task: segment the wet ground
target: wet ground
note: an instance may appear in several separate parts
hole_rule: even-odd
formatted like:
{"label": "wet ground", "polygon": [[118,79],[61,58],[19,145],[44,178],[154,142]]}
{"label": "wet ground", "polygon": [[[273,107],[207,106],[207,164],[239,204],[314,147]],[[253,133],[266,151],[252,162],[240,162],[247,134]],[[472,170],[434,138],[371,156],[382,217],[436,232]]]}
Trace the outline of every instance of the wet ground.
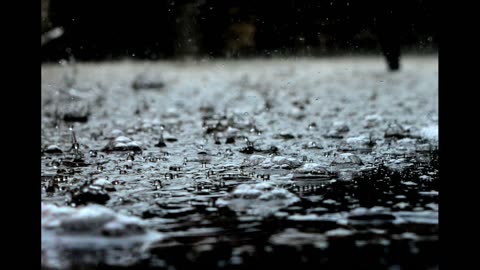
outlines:
{"label": "wet ground", "polygon": [[130,62],[42,65],[42,138],[41,160],[42,214],[42,268],[47,269],[189,269],[204,266],[214,269],[246,269],[285,266],[322,269],[438,269],[438,59],[434,56],[406,56],[400,73],[388,73],[381,57],[346,57],[318,59],[193,62]]}

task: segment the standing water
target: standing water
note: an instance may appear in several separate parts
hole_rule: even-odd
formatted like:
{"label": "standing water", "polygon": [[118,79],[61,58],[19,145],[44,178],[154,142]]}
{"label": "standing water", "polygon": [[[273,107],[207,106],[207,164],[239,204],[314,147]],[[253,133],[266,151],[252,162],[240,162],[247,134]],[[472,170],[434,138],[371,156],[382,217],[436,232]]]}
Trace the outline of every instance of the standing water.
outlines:
{"label": "standing water", "polygon": [[437,57],[407,57],[403,70],[394,74],[386,72],[381,58],[343,58],[316,60],[256,60],[228,62],[155,63],[129,62],[76,65],[74,74],[61,65],[42,65],[42,147],[41,151],[42,219],[42,268],[47,269],[117,269],[128,267],[139,269],[189,269],[200,265],[214,269],[249,269],[253,267],[300,266],[304,268],[421,269],[438,267],[438,82]]}

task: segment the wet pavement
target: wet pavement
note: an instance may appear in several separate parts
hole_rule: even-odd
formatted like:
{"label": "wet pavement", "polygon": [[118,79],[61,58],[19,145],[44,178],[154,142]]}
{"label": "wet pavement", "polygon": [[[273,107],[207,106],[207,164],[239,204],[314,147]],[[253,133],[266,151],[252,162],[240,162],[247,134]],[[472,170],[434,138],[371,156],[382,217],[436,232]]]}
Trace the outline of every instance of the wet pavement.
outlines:
{"label": "wet pavement", "polygon": [[345,57],[314,59],[171,62],[62,63],[42,66],[42,147],[41,151],[42,223],[42,268],[47,269],[188,269],[204,266],[214,269],[251,269],[257,267],[291,266],[304,268],[351,269],[438,269],[438,60],[436,56],[405,56],[401,72],[389,73],[381,57]]}

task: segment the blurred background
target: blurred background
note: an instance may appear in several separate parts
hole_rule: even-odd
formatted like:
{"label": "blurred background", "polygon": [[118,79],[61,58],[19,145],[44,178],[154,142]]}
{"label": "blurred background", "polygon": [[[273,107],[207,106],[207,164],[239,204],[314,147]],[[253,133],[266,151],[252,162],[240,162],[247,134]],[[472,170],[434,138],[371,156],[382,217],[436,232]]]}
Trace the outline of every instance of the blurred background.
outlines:
{"label": "blurred background", "polygon": [[435,2],[431,0],[378,1],[366,1],[339,0],[335,1],[315,0],[293,0],[269,2],[256,0],[170,0],[144,1],[41,0],[42,62],[48,62],[71,58],[83,61],[98,61],[130,58],[139,59],[152,59],[229,57],[320,56],[350,54],[381,54],[379,38],[382,34],[397,37],[403,53],[435,53],[438,48],[437,16]]}

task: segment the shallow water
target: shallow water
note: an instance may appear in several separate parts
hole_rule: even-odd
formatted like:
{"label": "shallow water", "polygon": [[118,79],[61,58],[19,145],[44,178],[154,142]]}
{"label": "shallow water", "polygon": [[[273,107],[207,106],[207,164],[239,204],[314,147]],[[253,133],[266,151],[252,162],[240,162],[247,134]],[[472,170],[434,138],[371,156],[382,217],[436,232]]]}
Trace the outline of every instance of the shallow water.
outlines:
{"label": "shallow water", "polygon": [[[400,269],[438,267],[438,60],[433,56],[406,56],[401,72],[388,74],[381,58],[368,57],[200,62],[126,62],[42,66],[42,266],[46,269],[88,269],[128,267],[178,269],[187,269],[199,264],[212,268],[245,269],[252,266],[301,265],[307,267],[338,268],[342,267]],[[94,213],[103,211],[109,219],[96,217]]]}

